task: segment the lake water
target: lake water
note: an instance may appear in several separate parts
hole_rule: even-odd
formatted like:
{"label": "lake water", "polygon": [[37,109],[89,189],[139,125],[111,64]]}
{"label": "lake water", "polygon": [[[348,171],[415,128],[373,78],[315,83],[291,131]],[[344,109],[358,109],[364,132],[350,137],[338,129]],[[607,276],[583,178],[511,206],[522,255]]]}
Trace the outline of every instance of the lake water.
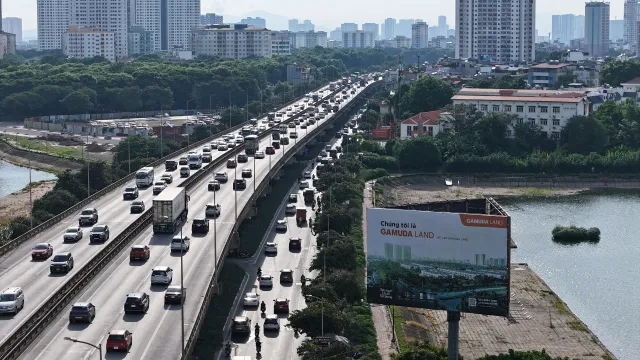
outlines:
{"label": "lake water", "polygon": [[[4,161],[0,160],[0,197],[1,197],[19,190],[23,188],[29,184],[29,169],[25,167],[20,167]],[[35,170],[31,170],[31,181],[51,180],[56,179],[56,175],[49,173]]]}
{"label": "lake water", "polygon": [[[640,195],[631,193],[612,195],[582,195],[550,200],[505,201],[503,204],[512,217],[512,234],[519,248],[512,251],[512,261],[528,263],[619,360],[640,359],[640,343],[638,339],[640,332],[640,306],[634,303],[640,296]],[[601,239],[599,243],[568,246],[554,243],[551,239],[551,230],[556,225],[573,225],[585,227],[600,227]]]}

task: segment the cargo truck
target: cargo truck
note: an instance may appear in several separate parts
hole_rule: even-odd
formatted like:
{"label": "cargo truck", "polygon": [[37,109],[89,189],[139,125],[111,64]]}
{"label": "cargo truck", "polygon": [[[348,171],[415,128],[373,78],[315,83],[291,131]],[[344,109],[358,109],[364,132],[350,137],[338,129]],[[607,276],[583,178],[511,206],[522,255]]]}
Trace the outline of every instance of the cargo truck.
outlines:
{"label": "cargo truck", "polygon": [[257,150],[258,152],[259,148],[259,139],[257,135],[250,135],[246,137],[245,138],[245,153],[248,155],[254,155]]}
{"label": "cargo truck", "polygon": [[187,205],[188,199],[184,188],[178,187],[171,187],[166,189],[153,199],[153,229],[154,233],[167,234],[174,234],[187,219],[188,209]]}

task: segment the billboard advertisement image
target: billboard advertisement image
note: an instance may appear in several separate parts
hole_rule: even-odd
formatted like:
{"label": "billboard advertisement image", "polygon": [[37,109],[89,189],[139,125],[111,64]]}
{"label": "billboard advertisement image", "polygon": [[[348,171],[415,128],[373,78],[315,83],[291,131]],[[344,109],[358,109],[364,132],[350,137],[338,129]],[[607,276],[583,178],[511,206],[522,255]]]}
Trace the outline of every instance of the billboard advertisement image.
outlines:
{"label": "billboard advertisement image", "polygon": [[367,213],[367,302],[372,303],[465,312],[489,315],[507,316],[509,303],[509,242],[510,218],[505,216],[451,213],[390,209],[368,208]]}

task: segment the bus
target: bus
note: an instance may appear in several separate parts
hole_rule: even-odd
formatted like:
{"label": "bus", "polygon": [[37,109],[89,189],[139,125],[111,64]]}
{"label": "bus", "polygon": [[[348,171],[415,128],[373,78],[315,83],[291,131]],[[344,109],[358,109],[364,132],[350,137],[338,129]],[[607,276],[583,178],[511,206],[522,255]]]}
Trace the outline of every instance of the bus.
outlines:
{"label": "bus", "polygon": [[197,169],[201,168],[202,164],[202,154],[200,153],[189,153],[187,157],[188,157],[188,164],[190,169]]}
{"label": "bus", "polygon": [[259,150],[259,144],[260,142],[258,136],[254,135],[250,135],[246,137],[245,138],[245,151],[247,155],[251,155],[255,154],[256,151]]}
{"label": "bus", "polygon": [[143,167],[137,171],[135,176],[136,180],[136,186],[139,187],[147,187],[152,185],[154,180],[154,168],[152,167]]}
{"label": "bus", "polygon": [[254,126],[258,124],[258,119],[254,118],[253,118],[249,120],[250,125],[253,125]]}
{"label": "bus", "polygon": [[242,128],[240,133],[241,133],[242,136],[245,137],[251,134],[251,132],[252,128],[250,126],[246,126]]}

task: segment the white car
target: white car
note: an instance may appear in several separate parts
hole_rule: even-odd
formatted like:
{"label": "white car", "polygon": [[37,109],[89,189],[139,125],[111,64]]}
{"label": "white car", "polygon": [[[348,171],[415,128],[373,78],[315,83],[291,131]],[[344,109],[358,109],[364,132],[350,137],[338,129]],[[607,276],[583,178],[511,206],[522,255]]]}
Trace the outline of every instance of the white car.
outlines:
{"label": "white car", "polygon": [[287,231],[287,224],[286,220],[277,220],[276,225],[276,231]]}
{"label": "white car", "polygon": [[158,181],[154,182],[153,189],[153,194],[156,195],[161,193],[166,187],[166,183],[163,179],[162,181]]}
{"label": "white car", "polygon": [[213,178],[221,183],[226,183],[228,180],[228,174],[225,172],[217,172]]}
{"label": "white car", "polygon": [[227,146],[230,148],[235,148],[236,144],[233,140],[229,140],[227,143]]}
{"label": "white car", "polygon": [[219,204],[207,204],[206,207],[205,211],[205,215],[209,217],[218,217],[221,213],[221,205]]}
{"label": "white car", "polygon": [[296,204],[292,203],[288,203],[286,206],[285,213],[287,215],[292,215],[296,213]]}
{"label": "white car", "polygon": [[260,302],[260,295],[254,292],[250,292],[245,294],[243,301],[243,306],[259,306]]}
{"label": "white car", "polygon": [[277,244],[274,242],[267,242],[264,250],[265,254],[273,254],[273,255],[277,254]]}
{"label": "white car", "polygon": [[258,280],[261,287],[272,287],[273,285],[273,278],[272,276],[267,274],[264,274],[260,276],[259,280]]}
{"label": "white car", "polygon": [[79,227],[69,227],[71,228],[67,228],[63,236],[63,242],[72,241],[78,241],[83,238],[83,233],[81,228]]}
{"label": "white car", "polygon": [[264,131],[268,128],[264,125],[259,125],[258,128],[259,131]]}
{"label": "white car", "polygon": [[256,159],[261,159],[265,158],[265,153],[262,151],[256,151],[254,156],[255,156]]}
{"label": "white car", "polygon": [[151,284],[171,284],[172,280],[173,271],[170,267],[166,266],[157,266],[153,268],[151,278]]}
{"label": "white car", "polygon": [[310,187],[310,185],[308,181],[302,181],[301,183],[300,181],[299,188],[301,189],[305,189]]}
{"label": "white car", "polygon": [[217,150],[220,151],[224,151],[228,150],[228,147],[226,143],[221,143],[223,144],[219,144]]}
{"label": "white car", "polygon": [[180,251],[185,252],[189,250],[190,246],[190,240],[188,236],[182,235],[177,235],[175,236],[174,236],[171,242],[170,248],[171,252],[175,252]]}
{"label": "white car", "polygon": [[268,330],[273,331],[279,331],[280,327],[278,315],[272,314],[265,316],[264,324],[263,327],[266,332]]}
{"label": "white car", "polygon": [[4,290],[0,294],[0,313],[11,313],[16,314],[23,309],[24,305],[24,293],[21,287],[12,287]]}
{"label": "white car", "polygon": [[305,171],[303,175],[304,178],[307,179],[311,179],[312,177],[312,173],[309,171]]}

